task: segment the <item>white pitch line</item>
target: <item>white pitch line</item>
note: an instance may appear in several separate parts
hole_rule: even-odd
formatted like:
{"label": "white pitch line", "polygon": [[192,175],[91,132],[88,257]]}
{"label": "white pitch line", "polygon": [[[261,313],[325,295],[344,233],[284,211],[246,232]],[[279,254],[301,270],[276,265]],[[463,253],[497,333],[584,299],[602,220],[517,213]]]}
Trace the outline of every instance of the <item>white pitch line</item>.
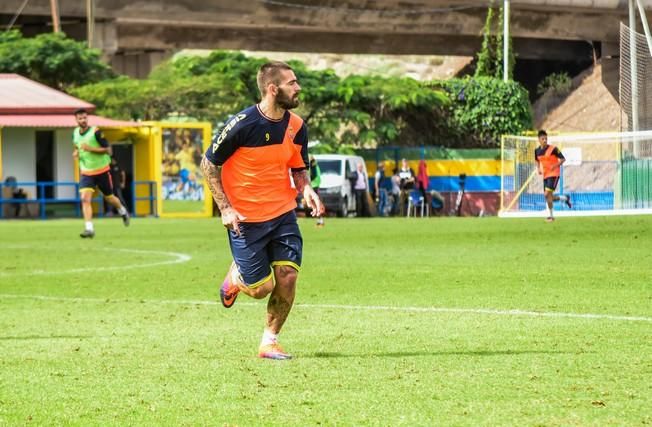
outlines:
{"label": "white pitch line", "polygon": [[34,270],[26,272],[18,272],[14,273],[0,272],[0,277],[24,276],[45,275],[71,274],[78,273],[104,271],[117,271],[142,268],[182,263],[186,262],[192,259],[190,255],[182,253],[162,251],[112,248],[96,248],[97,250],[125,252],[137,254],[159,255],[175,258],[170,260],[152,262],[148,262],[140,264],[131,264],[115,266],[102,267],[102,266],[79,268],[58,271]]}
{"label": "white pitch line", "polygon": [[[543,312],[514,309],[510,310],[488,309],[460,308],[431,307],[397,306],[379,306],[324,304],[300,304],[295,304],[295,308],[320,309],[352,310],[410,312],[433,313],[482,314],[487,315],[537,317],[560,318],[567,318],[597,320],[607,320],[637,322],[652,322],[652,317],[638,316],[628,316],[604,314],[556,312]],[[60,301],[90,303],[124,302],[129,303],[140,303],[186,305],[205,305],[214,306],[221,305],[218,301],[192,300],[137,300],[102,298],[83,298],[34,295],[0,294],[0,299],[30,299],[48,301]],[[237,306],[260,307],[264,304],[251,302],[239,302]]]}

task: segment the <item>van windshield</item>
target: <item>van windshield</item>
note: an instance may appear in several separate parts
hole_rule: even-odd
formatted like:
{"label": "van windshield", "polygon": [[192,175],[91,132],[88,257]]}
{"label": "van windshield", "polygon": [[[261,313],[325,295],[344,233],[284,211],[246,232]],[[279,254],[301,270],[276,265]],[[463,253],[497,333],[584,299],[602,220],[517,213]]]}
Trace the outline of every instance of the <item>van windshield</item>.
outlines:
{"label": "van windshield", "polygon": [[318,164],[322,175],[328,174],[340,175],[342,162],[341,160],[318,160]]}

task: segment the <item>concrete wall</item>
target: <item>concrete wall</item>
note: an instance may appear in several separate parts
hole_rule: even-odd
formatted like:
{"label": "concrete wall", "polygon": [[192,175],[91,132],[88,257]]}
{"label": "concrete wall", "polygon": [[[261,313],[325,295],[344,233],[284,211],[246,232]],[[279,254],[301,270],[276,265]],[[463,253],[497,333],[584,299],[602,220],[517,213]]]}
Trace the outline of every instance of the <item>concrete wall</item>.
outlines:
{"label": "concrete wall", "polygon": [[172,51],[135,51],[133,52],[118,52],[111,57],[110,62],[114,71],[136,78],[146,78],[154,67],[171,56]]}
{"label": "concrete wall", "polygon": [[[72,144],[72,130],[68,129],[55,130],[55,168],[54,173],[56,181],[65,182],[71,182],[75,181],[74,170],[75,165],[72,156],[73,147]],[[55,197],[60,198],[73,198],[76,196],[75,191],[75,187],[71,186],[57,187],[55,193]]]}
{"label": "concrete wall", "polygon": [[[35,135],[36,129],[30,128],[2,128],[2,181],[11,176],[15,177],[19,182],[36,182],[36,150]],[[58,181],[75,182],[74,165],[72,154],[72,130],[68,129],[55,130],[54,163],[54,179]],[[76,194],[74,186],[68,187],[55,187],[55,198],[74,198]],[[21,186],[28,192],[30,197],[36,197],[36,186]]]}
{"label": "concrete wall", "polygon": [[[30,128],[2,128],[2,164],[3,182],[7,177],[11,176],[15,177],[18,182],[32,182],[36,181],[36,170],[35,157],[36,153],[35,134],[35,130]],[[28,192],[30,197],[35,197],[36,193],[36,187],[21,186]]]}

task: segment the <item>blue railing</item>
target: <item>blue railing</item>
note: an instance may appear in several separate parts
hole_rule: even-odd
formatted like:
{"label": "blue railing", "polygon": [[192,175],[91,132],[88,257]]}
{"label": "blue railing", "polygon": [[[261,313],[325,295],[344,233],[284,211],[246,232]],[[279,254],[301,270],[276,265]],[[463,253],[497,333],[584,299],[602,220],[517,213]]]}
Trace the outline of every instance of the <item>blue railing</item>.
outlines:
{"label": "blue railing", "polygon": [[[8,183],[0,182],[0,218],[4,218],[5,205],[10,205],[16,207],[26,206],[29,214],[29,205],[38,205],[38,217],[42,219],[47,219],[47,206],[55,204],[70,204],[74,205],[75,216],[81,217],[81,212],[79,190],[79,182],[65,182],[53,181],[51,182],[16,182]],[[132,192],[132,206],[135,208],[137,201],[148,201],[150,215],[157,216],[156,203],[157,198],[156,185],[156,181],[134,181],[131,186]],[[72,187],[72,197],[48,197],[48,188],[64,189]],[[98,215],[104,215],[104,207],[103,198],[100,196],[92,199],[93,202],[97,202],[98,208]],[[148,192],[148,196],[140,196],[136,197],[136,189],[141,186],[147,186]],[[23,198],[17,198],[13,195],[20,189],[27,189],[33,190],[25,192]],[[12,197],[8,198],[4,197],[6,188],[12,189]],[[56,193],[63,193],[60,190]]]}

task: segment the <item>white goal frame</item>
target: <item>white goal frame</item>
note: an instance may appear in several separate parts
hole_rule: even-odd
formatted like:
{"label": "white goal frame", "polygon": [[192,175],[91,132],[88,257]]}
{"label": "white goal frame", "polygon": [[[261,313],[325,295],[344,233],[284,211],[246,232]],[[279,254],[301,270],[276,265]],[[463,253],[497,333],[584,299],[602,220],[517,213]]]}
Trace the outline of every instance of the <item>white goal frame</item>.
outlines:
{"label": "white goal frame", "polygon": [[[575,188],[579,203],[576,209],[569,209],[555,205],[555,216],[588,216],[652,214],[652,143],[652,131],[619,132],[555,135],[548,136],[548,143],[572,154],[574,149],[579,152],[579,160],[567,155],[567,163],[562,168],[562,176],[560,181],[563,185],[565,169],[575,167],[568,170],[571,183],[586,180],[591,181],[591,176],[582,176],[582,149],[589,153],[599,145],[603,145],[602,151],[607,151],[610,160],[596,163],[608,164],[609,173],[613,174],[612,181],[612,207],[607,209],[591,206],[591,202],[582,203],[583,188]],[[499,217],[506,218],[530,218],[546,216],[542,184],[542,178],[538,175],[534,159],[534,149],[538,144],[538,138],[534,136],[520,136],[506,135],[501,138],[501,183]],[[621,189],[632,187],[625,180],[631,180],[631,168],[623,167],[632,164],[636,167],[642,166],[647,182],[643,183],[645,198],[631,202],[630,189],[624,199]],[[591,169],[591,159],[584,160],[584,168]],[[563,186],[554,193],[565,193]],[[525,203],[525,198],[531,202]]]}

